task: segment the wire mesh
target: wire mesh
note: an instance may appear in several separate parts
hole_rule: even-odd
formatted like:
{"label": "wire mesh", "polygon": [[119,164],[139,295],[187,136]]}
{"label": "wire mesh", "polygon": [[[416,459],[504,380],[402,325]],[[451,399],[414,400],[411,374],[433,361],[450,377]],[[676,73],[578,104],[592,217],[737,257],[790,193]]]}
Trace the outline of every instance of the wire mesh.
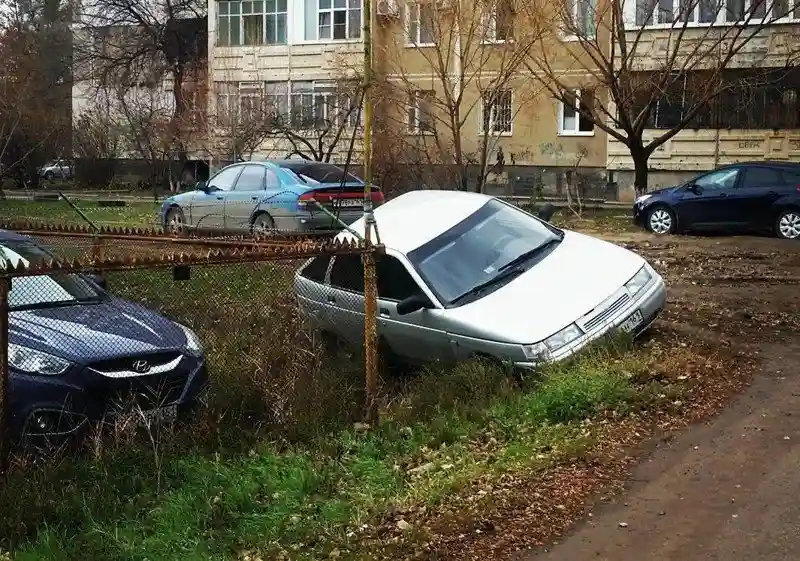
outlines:
{"label": "wire mesh", "polygon": [[203,414],[230,422],[290,428],[336,418],[346,420],[364,413],[364,273],[362,254],[377,250],[363,245],[309,240],[260,242],[189,239],[123,234],[95,236],[85,232],[40,232],[26,237],[0,231],[0,279],[9,279],[8,340],[0,342],[8,351],[7,428],[12,439],[67,439],[97,425],[150,426]]}

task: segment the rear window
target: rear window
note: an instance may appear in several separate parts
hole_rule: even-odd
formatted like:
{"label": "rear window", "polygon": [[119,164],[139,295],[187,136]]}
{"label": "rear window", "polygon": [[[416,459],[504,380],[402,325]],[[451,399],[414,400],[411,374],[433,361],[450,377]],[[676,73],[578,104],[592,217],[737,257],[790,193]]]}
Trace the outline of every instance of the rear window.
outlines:
{"label": "rear window", "polygon": [[361,179],[349,173],[345,174],[344,170],[335,165],[319,162],[308,163],[306,162],[290,163],[282,163],[281,166],[294,172],[300,179],[306,183],[329,183],[354,182],[362,183]]}
{"label": "rear window", "polygon": [[324,282],[324,278],[331,259],[331,255],[322,255],[313,259],[305,266],[301,272],[301,276],[320,283]]}

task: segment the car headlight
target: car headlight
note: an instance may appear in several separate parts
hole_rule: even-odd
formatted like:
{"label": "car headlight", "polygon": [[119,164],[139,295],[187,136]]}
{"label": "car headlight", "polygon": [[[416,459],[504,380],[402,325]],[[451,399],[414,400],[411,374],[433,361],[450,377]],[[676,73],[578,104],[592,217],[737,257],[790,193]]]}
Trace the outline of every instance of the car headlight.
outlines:
{"label": "car headlight", "polygon": [[31,374],[47,376],[55,376],[63,374],[70,366],[70,362],[50,354],[23,346],[10,343],[8,345],[8,362],[10,366],[20,371]]}
{"label": "car headlight", "polygon": [[649,283],[652,278],[652,275],[647,265],[643,265],[639,270],[625,285],[629,292],[633,295],[637,294],[641,289]]}
{"label": "car headlight", "polygon": [[196,356],[200,356],[203,352],[203,348],[198,336],[189,328],[181,324],[178,324],[183,331],[186,337],[186,347],[187,351]]}
{"label": "car headlight", "polygon": [[640,205],[642,204],[652,196],[651,194],[644,194],[646,195],[642,195],[635,200],[635,204]]}
{"label": "car headlight", "polygon": [[577,325],[573,323],[541,342],[530,345],[523,345],[523,351],[526,357],[530,360],[548,360],[551,353],[569,344],[583,336],[583,332]]}

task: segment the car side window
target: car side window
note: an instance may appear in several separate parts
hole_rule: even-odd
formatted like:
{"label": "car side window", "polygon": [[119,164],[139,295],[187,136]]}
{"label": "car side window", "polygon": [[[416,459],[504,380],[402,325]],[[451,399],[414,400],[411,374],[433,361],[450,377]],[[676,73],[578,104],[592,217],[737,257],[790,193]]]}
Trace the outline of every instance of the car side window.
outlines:
{"label": "car side window", "polygon": [[779,171],[775,169],[764,167],[750,167],[745,170],[743,181],[743,187],[747,188],[772,187],[783,183],[781,175]]}
{"label": "car side window", "polygon": [[209,180],[208,185],[227,192],[231,190],[243,166],[231,166],[233,167],[225,168]]}
{"label": "car side window", "polygon": [[267,169],[266,174],[266,189],[270,190],[274,190],[280,188],[280,181],[276,173],[272,169]]}
{"label": "car side window", "polygon": [[695,180],[694,185],[703,189],[703,191],[713,191],[727,189],[731,189],[735,186],[740,171],[737,167],[732,169],[725,169],[712,172]]}
{"label": "car side window", "polygon": [[402,263],[394,257],[387,255],[381,255],[378,259],[376,268],[377,276],[378,299],[401,301],[413,295],[417,294],[421,291],[419,286]]}
{"label": "car side window", "polygon": [[364,278],[362,261],[360,255],[344,255],[342,256],[337,256],[334,260],[330,276],[330,283],[333,287],[363,294],[364,290]]}
{"label": "car side window", "polygon": [[800,171],[793,171],[784,169],[782,172],[782,183],[788,186],[796,187],[800,190]]}
{"label": "car side window", "polygon": [[321,283],[323,282],[331,259],[331,255],[321,255],[312,259],[301,271],[301,276],[310,280]]}
{"label": "car side window", "polygon": [[242,170],[236,181],[234,188],[235,191],[259,191],[264,189],[264,181],[266,168],[261,165],[245,165]]}

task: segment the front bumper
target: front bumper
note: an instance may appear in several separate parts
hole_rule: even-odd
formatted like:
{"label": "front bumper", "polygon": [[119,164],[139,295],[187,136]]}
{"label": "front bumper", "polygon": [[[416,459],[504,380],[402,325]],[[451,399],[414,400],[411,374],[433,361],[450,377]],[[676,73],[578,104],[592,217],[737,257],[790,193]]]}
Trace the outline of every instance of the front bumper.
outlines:
{"label": "front bumper", "polygon": [[205,391],[208,381],[205,359],[185,355],[185,360],[175,370],[161,374],[116,379],[107,377],[86,367],[75,367],[60,377],[33,376],[10,369],[9,384],[10,432],[13,439],[18,440],[24,436],[36,438],[47,437],[68,437],[80,432],[90,422],[112,417],[123,407],[138,406],[144,411],[175,404],[179,410],[192,406]]}
{"label": "front bumper", "polygon": [[647,222],[646,213],[643,205],[639,204],[634,204],[632,208],[632,216],[634,225],[641,228],[647,229]]}
{"label": "front bumper", "polygon": [[[642,289],[642,293],[631,299],[629,303],[615,312],[614,315],[576,340],[552,353],[549,358],[549,362],[556,362],[564,359],[574,354],[592,342],[615,331],[635,313],[640,310],[643,319],[634,327],[631,332],[635,338],[648,329],[661,313],[666,303],[667,292],[665,284],[661,276],[654,272],[653,279]],[[524,361],[513,363],[518,367],[529,369],[539,366],[541,362]]]}

